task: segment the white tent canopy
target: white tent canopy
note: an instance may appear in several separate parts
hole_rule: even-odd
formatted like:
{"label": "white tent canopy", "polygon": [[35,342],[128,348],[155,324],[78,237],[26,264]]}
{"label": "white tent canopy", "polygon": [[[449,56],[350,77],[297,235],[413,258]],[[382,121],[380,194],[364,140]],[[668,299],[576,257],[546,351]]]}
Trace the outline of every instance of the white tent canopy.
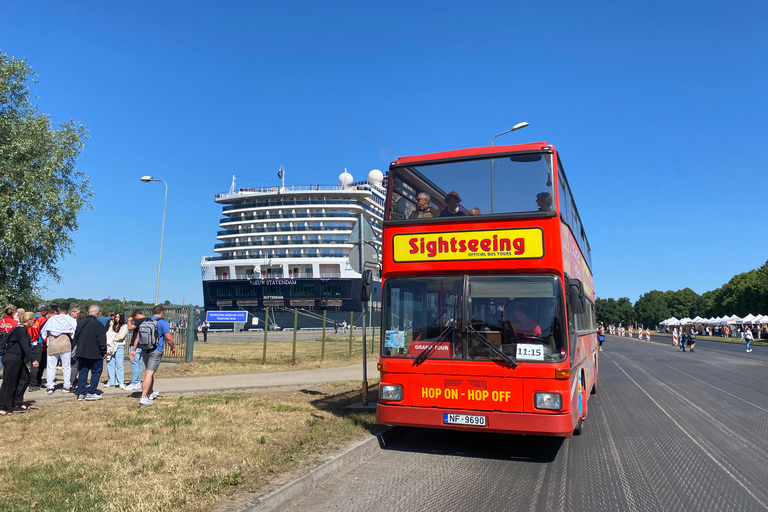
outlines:
{"label": "white tent canopy", "polygon": [[743,324],[750,324],[754,322],[754,317],[755,316],[750,313],[739,321],[738,323]]}

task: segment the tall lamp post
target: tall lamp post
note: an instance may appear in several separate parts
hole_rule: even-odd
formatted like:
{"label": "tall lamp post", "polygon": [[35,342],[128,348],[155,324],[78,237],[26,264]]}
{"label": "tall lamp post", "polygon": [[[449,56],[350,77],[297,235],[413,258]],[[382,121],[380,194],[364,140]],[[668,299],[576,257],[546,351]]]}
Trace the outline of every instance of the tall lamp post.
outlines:
{"label": "tall lamp post", "polygon": [[[527,127],[530,124],[527,122],[522,122],[515,125],[510,129],[506,131],[500,133],[494,136],[491,141],[491,146],[493,146],[495,138],[508,133]],[[491,213],[494,213],[494,198],[493,175],[493,159],[491,159]]]}
{"label": "tall lamp post", "polygon": [[161,231],[160,251],[159,256],[157,275],[156,287],[155,296],[155,305],[159,304],[158,303],[159,291],[159,284],[161,268],[162,255],[163,243],[164,227],[166,210],[167,202],[167,183],[163,180],[154,178],[151,176],[145,176],[141,177],[141,182],[148,183],[154,181],[162,182],[165,186],[165,193],[163,215]]}

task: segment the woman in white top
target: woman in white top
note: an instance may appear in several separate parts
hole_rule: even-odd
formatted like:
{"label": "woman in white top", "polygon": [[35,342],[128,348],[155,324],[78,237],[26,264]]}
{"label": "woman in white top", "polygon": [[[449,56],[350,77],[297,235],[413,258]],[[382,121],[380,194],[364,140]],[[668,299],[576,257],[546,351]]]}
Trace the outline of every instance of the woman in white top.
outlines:
{"label": "woman in white top", "polygon": [[125,344],[129,332],[128,327],[125,322],[124,313],[118,312],[110,323],[107,329],[107,350],[109,358],[107,365],[108,373],[108,381],[105,387],[119,387],[124,390],[124,366]]}

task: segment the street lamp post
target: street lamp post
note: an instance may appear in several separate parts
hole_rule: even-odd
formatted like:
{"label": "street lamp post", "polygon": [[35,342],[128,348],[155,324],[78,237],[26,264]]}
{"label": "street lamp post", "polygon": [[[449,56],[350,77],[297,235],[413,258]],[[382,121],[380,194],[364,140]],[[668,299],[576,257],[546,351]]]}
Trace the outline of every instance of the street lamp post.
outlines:
{"label": "street lamp post", "polygon": [[[491,146],[494,146],[494,141],[498,136],[506,134],[523,128],[528,126],[530,124],[527,122],[522,122],[515,125],[510,129],[506,131],[500,133],[494,136],[491,141]],[[493,172],[493,159],[491,159],[491,213],[494,213],[494,201]]]}
{"label": "street lamp post", "polygon": [[162,182],[165,186],[165,190],[164,205],[162,223],[161,232],[160,249],[158,265],[156,285],[155,298],[155,305],[159,304],[158,303],[159,295],[159,285],[161,268],[163,244],[164,227],[166,211],[167,201],[167,183],[163,180],[154,178],[151,176],[143,176],[141,179],[142,182],[147,183],[154,181]]}

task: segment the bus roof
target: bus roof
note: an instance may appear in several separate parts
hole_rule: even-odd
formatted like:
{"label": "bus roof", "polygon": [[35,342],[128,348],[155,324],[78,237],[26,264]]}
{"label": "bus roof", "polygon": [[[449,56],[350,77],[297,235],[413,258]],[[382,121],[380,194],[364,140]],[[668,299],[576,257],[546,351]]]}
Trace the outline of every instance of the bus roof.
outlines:
{"label": "bus roof", "polygon": [[389,165],[395,165],[442,160],[485,155],[508,152],[525,151],[536,151],[548,145],[546,141],[514,145],[492,146],[471,148],[441,152],[414,156],[400,157]]}

